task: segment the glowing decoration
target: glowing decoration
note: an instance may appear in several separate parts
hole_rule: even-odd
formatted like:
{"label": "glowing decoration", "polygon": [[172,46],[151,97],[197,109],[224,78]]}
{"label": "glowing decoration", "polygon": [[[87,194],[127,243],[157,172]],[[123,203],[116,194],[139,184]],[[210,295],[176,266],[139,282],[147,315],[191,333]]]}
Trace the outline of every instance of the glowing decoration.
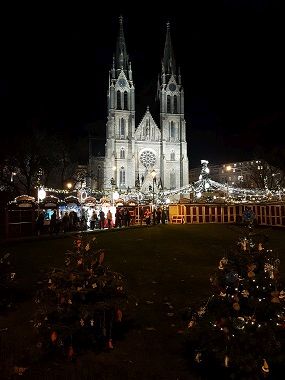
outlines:
{"label": "glowing decoration", "polygon": [[226,368],[229,367],[229,357],[230,356],[226,355],[224,360],[224,364]]}
{"label": "glowing decoration", "polygon": [[38,201],[39,201],[43,200],[46,196],[46,192],[44,188],[42,187],[41,186],[38,190]]}
{"label": "glowing decoration", "polygon": [[262,371],[266,373],[269,373],[269,367],[267,362],[266,359],[263,359]]}

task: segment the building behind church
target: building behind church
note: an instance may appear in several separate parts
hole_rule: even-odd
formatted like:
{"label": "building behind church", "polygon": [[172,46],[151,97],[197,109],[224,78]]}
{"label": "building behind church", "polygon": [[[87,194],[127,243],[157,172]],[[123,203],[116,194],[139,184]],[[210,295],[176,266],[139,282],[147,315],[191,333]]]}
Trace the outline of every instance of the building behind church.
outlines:
{"label": "building behind church", "polygon": [[115,53],[109,74],[107,96],[107,113],[105,155],[99,157],[97,152],[92,150],[92,140],[89,144],[89,170],[92,174],[91,186],[93,190],[107,190],[115,187],[122,192],[129,190],[140,189],[141,192],[157,191],[157,189],[173,189],[182,187],[189,184],[188,158],[186,136],[186,123],[184,117],[184,92],[182,84],[180,70],[177,70],[171,39],[169,22],[167,25],[165,46],[162,61],[162,67],[158,82],[158,92],[160,115],[159,126],[155,121],[148,107],[140,119],[140,123],[135,126],[135,110],[136,106],[135,87],[131,63],[128,56],[123,27],[123,17],[119,18],[119,34],[117,40]]}

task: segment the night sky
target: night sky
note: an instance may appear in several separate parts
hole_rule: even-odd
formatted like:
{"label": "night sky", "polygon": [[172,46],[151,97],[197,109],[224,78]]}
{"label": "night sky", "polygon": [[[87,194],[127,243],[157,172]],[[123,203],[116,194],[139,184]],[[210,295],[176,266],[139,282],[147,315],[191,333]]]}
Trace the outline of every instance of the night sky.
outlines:
{"label": "night sky", "polygon": [[155,99],[157,76],[160,71],[166,31],[166,22],[170,20],[172,40],[177,63],[181,68],[182,78],[185,94],[185,111],[190,167],[198,166],[201,159],[207,159],[212,163],[250,159],[263,152],[271,151],[276,147],[282,148],[285,144],[276,135],[277,128],[283,129],[285,120],[284,105],[284,22],[281,2],[261,0],[225,0],[219,4],[215,1],[188,1],[186,10],[181,2],[176,2],[174,7],[163,5],[159,11],[152,11],[151,3],[134,2],[124,7],[100,4],[101,9],[96,9],[97,1],[87,5],[81,2],[74,6],[69,3],[65,7],[47,2],[38,6],[16,5],[1,10],[1,64],[0,85],[2,134],[25,133],[29,123],[36,123],[38,128],[47,128],[51,131],[61,130],[69,137],[83,137],[87,135],[87,125],[92,124],[105,127],[106,119],[106,100],[108,77],[118,33],[118,16],[123,15],[126,44],[131,61],[136,89],[136,119],[140,121],[148,104],[157,123]]}

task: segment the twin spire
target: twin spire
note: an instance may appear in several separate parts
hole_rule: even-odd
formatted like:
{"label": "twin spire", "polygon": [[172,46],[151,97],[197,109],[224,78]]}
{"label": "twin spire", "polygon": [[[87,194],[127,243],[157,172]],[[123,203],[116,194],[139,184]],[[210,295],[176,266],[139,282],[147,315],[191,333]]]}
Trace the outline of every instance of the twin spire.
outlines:
{"label": "twin spire", "polygon": [[[129,65],[129,59],[126,46],[123,27],[123,18],[121,15],[119,18],[119,34],[117,40],[116,47],[116,51],[114,61],[116,71],[117,70],[127,70]],[[162,74],[166,75],[167,79],[171,77],[171,75],[176,75],[176,65],[172,45],[170,31],[170,24],[171,23],[167,22],[167,28],[163,59],[162,60]]]}

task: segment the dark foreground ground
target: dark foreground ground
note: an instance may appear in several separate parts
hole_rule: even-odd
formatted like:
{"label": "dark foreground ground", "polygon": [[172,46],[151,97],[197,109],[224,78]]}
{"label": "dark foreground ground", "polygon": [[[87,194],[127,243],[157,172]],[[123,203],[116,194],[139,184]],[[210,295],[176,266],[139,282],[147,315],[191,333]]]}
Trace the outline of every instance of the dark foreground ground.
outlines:
{"label": "dark foreground ground", "polygon": [[[76,362],[54,362],[48,359],[28,367],[21,378],[51,380],[123,379],[150,380],[194,380],[200,378],[191,371],[184,348],[184,338],[183,331],[187,326],[186,314],[189,307],[198,305],[206,300],[209,294],[209,278],[228,249],[232,248],[242,233],[241,227],[232,225],[161,225],[147,228],[124,229],[117,231],[102,231],[91,235],[96,236],[98,247],[106,250],[105,261],[113,270],[121,273],[126,277],[130,304],[129,312],[125,317],[125,332],[121,338],[114,342],[114,350],[100,353],[88,352],[77,357]],[[32,301],[39,282],[49,268],[63,266],[66,249],[71,249],[74,236],[51,238],[2,244],[1,253],[9,252],[15,255],[15,270],[17,277],[18,301],[14,309],[0,316],[0,380],[19,378],[14,373],[14,366],[25,366],[25,360],[29,346],[35,344],[31,321],[36,306]],[[275,230],[268,228],[259,231],[269,236],[269,246],[277,252],[281,262],[280,268],[281,276],[285,278],[285,249],[284,230]],[[213,379],[218,378],[218,374],[213,374]]]}

